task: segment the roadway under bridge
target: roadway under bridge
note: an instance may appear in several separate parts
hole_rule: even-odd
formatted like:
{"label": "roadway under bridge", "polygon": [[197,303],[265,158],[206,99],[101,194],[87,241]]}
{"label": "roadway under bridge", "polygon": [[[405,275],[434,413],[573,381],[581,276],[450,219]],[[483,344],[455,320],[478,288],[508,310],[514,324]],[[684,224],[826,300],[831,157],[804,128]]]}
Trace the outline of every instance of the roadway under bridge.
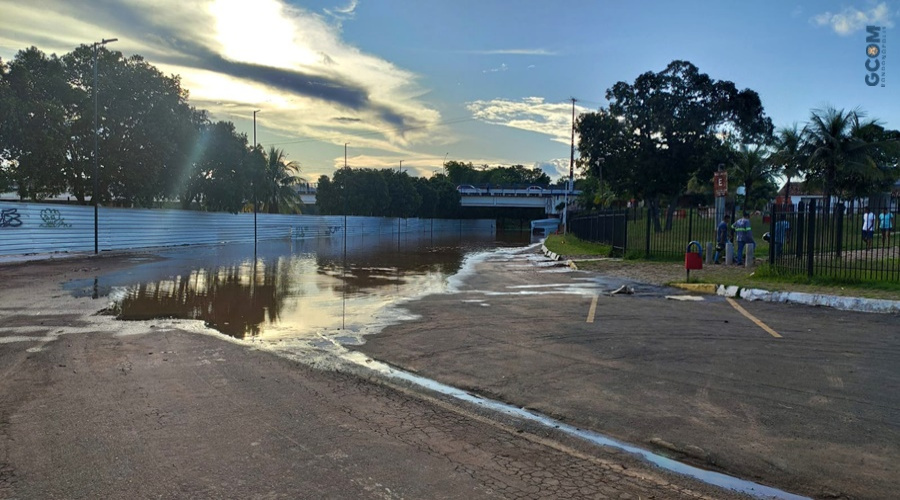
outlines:
{"label": "roadway under bridge", "polygon": [[[566,199],[566,189],[547,189],[532,187],[525,189],[502,188],[486,189],[469,187],[459,189],[461,196],[461,206],[469,207],[521,208],[526,209],[543,208],[548,215],[554,215],[562,212],[557,208],[564,206]],[[313,189],[309,189],[309,191],[300,193],[303,203],[312,205],[316,203],[315,193]],[[579,190],[573,190],[569,192],[570,203],[582,192]]]}

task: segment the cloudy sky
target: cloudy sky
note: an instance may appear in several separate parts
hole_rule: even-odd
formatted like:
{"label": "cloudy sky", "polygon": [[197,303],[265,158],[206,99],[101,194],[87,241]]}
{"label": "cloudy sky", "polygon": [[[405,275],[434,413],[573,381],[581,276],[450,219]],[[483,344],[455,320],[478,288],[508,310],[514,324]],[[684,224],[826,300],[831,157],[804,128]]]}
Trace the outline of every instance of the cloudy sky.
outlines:
{"label": "cloudy sky", "polygon": [[[432,176],[446,158],[479,164],[536,166],[556,179],[568,170],[573,97],[578,99],[576,113],[606,106],[605,91],[618,81],[632,82],[641,72],[662,70],[673,59],[691,60],[704,73],[759,92],[768,113],[778,127],[806,121],[812,108],[860,108],[890,128],[900,128],[900,57],[886,51],[887,45],[900,47],[892,29],[900,15],[900,0],[870,1],[864,0],[654,1],[633,2],[588,0],[253,0],[0,0],[0,58],[7,60],[29,45],[60,55],[103,38],[119,38],[109,49],[141,55],[167,73],[180,74],[194,106],[209,110],[213,118],[232,121],[252,139],[252,110],[257,110],[258,143],[286,149],[289,159],[300,162],[303,176],[312,181],[344,164],[345,150],[350,167],[400,167],[414,175]],[[885,26],[886,86],[866,86],[866,24]]]}

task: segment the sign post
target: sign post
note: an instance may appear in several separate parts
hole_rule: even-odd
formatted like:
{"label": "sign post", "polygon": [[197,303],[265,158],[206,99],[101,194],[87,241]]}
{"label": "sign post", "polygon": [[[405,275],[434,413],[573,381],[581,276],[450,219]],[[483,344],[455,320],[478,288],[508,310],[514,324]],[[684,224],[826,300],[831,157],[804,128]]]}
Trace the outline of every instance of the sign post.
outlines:
{"label": "sign post", "polygon": [[716,227],[719,222],[723,220],[725,213],[725,202],[728,191],[728,185],[727,172],[722,169],[722,165],[719,165],[719,171],[714,173],[713,183],[714,185],[715,207],[715,214],[714,227]]}

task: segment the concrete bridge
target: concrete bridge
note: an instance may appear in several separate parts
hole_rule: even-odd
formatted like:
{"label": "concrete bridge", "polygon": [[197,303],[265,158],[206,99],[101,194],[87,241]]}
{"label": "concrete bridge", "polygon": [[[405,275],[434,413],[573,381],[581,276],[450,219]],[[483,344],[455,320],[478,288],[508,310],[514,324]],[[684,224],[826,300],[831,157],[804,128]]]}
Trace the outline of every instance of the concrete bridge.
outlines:
{"label": "concrete bridge", "polygon": [[[536,186],[525,188],[476,188],[472,186],[461,186],[457,188],[461,195],[461,207],[500,207],[523,208],[544,208],[546,214],[557,214],[561,212],[556,208],[565,202],[566,189],[560,188],[543,188]],[[316,204],[315,187],[303,188],[299,192],[304,204]],[[569,203],[572,204],[574,198],[581,194],[581,190],[571,190],[569,194]]]}

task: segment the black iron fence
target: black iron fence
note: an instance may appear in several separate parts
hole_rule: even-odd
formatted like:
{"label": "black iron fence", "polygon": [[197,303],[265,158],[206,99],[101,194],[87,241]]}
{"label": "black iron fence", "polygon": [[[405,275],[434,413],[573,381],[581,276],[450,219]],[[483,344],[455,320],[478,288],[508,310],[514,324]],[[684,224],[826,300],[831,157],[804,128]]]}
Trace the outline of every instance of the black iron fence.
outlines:
{"label": "black iron fence", "polygon": [[594,213],[573,217],[569,223],[569,230],[580,239],[612,246],[615,255],[645,258],[683,258],[689,241],[698,241],[705,247],[705,243],[714,241],[716,221],[713,209],[699,208],[689,208],[663,209],[656,212],[644,207],[622,209]]}
{"label": "black iron fence", "polygon": [[[864,236],[864,209],[854,209],[844,204],[836,204],[826,209],[821,202],[800,203],[796,210],[789,206],[770,206],[767,210],[752,213],[749,218],[756,245],[755,258],[768,262],[777,270],[787,273],[860,280],[900,281],[900,239],[897,229],[900,214],[896,203],[886,204],[888,211],[872,207],[871,227]],[[657,214],[644,206],[575,216],[570,219],[568,231],[583,240],[610,245],[614,255],[638,258],[681,260],[691,240],[699,242],[706,252],[707,244],[714,242],[717,222],[714,209],[701,207],[658,210]],[[727,211],[732,217],[732,223],[741,216],[730,206]]]}
{"label": "black iron fence", "polygon": [[768,254],[768,261],[778,270],[792,274],[804,274],[810,277],[821,276],[855,280],[900,281],[900,242],[896,230],[898,214],[892,204],[885,210],[873,207],[868,213],[864,208],[854,210],[842,203],[827,207],[813,199],[808,203],[800,203],[796,211],[783,206],[773,206],[771,210],[772,216],[768,229],[772,241]]}

